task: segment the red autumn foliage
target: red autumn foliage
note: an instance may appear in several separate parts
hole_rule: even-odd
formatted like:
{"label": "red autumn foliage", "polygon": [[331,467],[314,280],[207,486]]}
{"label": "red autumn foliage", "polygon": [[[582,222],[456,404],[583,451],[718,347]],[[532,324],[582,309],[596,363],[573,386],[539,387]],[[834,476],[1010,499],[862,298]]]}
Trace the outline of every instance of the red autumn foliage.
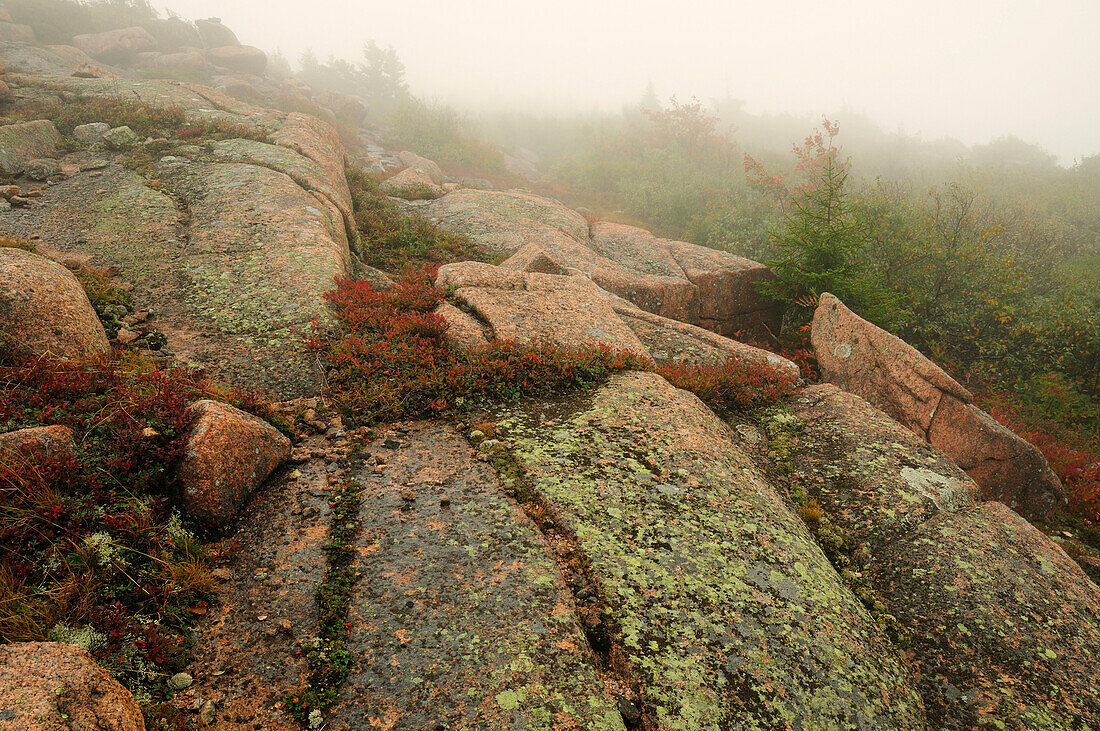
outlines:
{"label": "red autumn foliage", "polygon": [[[447,321],[431,312],[443,301],[444,294],[433,285],[433,268],[418,272],[407,272],[390,291],[377,291],[367,282],[340,279],[328,297],[343,328],[340,334],[325,334],[318,329],[310,342],[326,364],[333,395],[349,416],[362,424],[397,418],[430,416],[474,406],[490,399],[559,394],[577,387],[595,383],[622,369],[649,370],[653,366],[636,354],[604,348],[592,350],[570,350],[557,347],[498,341],[461,353],[448,348],[442,338]],[[767,369],[732,361],[722,366],[674,366],[658,370],[674,384],[696,392],[707,402],[736,410],[772,401],[793,390],[793,380]]]}

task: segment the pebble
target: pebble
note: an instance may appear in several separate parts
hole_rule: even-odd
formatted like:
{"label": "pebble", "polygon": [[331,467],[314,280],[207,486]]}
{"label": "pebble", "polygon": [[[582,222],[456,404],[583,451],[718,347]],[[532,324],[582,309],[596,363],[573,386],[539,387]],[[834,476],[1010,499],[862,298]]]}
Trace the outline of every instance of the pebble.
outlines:
{"label": "pebble", "polygon": [[193,679],[191,675],[185,672],[180,672],[171,677],[168,682],[170,688],[177,691],[186,689],[193,683]]}
{"label": "pebble", "polygon": [[201,723],[208,725],[214,724],[216,714],[214,701],[208,700],[203,703],[199,713],[199,719]]}

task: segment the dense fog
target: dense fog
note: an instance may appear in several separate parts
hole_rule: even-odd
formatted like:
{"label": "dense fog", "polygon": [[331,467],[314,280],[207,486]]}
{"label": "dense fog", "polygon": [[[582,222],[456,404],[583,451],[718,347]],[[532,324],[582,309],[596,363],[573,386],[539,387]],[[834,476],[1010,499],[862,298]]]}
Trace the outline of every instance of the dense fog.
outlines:
{"label": "dense fog", "polygon": [[294,63],[309,48],[323,60],[330,55],[355,59],[366,40],[393,46],[405,64],[412,93],[465,108],[545,111],[614,110],[637,99],[651,79],[661,98],[710,100],[728,96],[745,100],[750,111],[817,115],[851,109],[866,114],[887,130],[901,129],[929,140],[947,135],[975,145],[1009,133],[1049,149],[1065,164],[1100,151],[1099,98],[1093,91],[1100,87],[1100,5],[1090,0],[979,0],[882,3],[874,0],[751,2],[626,0],[537,2],[510,0],[379,2],[318,0],[305,6],[280,0],[166,0],[153,5],[189,17],[218,16],[240,33],[242,42],[282,52]]}

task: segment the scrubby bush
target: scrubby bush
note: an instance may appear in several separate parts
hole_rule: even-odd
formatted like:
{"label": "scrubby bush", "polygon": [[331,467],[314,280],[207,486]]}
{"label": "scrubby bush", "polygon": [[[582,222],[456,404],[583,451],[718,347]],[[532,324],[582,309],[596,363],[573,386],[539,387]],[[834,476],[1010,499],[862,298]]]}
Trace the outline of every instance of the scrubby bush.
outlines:
{"label": "scrubby bush", "polygon": [[26,360],[0,354],[0,433],[38,426],[63,425],[74,430],[75,452],[19,452],[0,460],[0,642],[55,639],[83,645],[144,703],[162,691],[164,678],[185,667],[187,656],[186,630],[215,586],[208,568],[208,554],[173,509],[174,495],[169,475],[183,451],[190,403],[211,391],[198,372],[186,369],[161,369],[139,359],[108,356],[84,362],[42,358]]}
{"label": "scrubby bush", "polygon": [[354,167],[348,167],[347,176],[352,194],[356,224],[362,237],[363,259],[366,263],[389,272],[400,273],[410,266],[418,268],[426,264],[468,260],[482,261],[485,257],[470,240],[463,236],[439,229],[422,217],[405,215],[393,201],[389,200],[379,187],[378,181]]}

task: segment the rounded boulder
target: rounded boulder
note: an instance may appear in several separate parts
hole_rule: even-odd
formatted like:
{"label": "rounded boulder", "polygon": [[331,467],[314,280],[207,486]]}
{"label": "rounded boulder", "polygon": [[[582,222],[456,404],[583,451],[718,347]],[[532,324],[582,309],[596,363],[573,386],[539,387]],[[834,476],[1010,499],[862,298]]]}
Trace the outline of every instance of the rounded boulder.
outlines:
{"label": "rounded boulder", "polygon": [[192,425],[189,432],[184,455],[178,471],[178,480],[182,489],[184,510],[193,518],[215,528],[223,527],[230,521],[256,488],[290,456],[290,440],[262,419],[223,403],[203,399],[191,406]]}
{"label": "rounded boulder", "polygon": [[44,731],[56,729],[82,729],[86,731],[144,731],[145,726],[141,711],[130,693],[95,662],[87,651],[74,645],[49,642],[29,642],[0,646],[0,727],[33,731]]}
{"label": "rounded boulder", "polygon": [[62,265],[38,255],[17,248],[0,248],[0,344],[18,356],[37,357],[47,354],[67,359],[84,358],[109,352],[110,346],[105,331],[83,289],[73,274]]}

